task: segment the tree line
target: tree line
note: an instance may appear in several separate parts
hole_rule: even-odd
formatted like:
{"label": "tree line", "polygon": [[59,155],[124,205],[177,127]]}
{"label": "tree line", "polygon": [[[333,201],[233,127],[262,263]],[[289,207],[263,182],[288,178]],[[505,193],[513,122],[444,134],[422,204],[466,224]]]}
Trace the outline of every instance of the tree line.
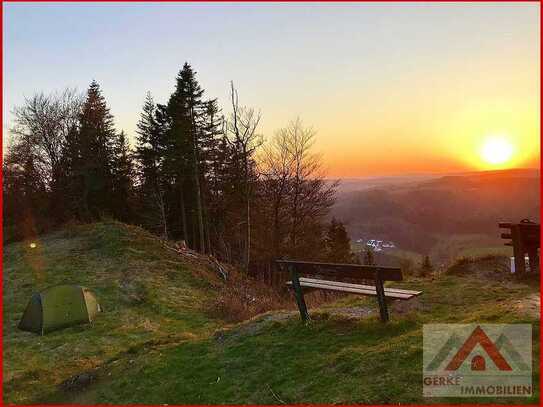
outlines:
{"label": "tree line", "polygon": [[85,95],[71,89],[47,95],[39,92],[14,109],[14,125],[10,130],[12,138],[3,162],[4,241],[24,239],[69,221],[92,222],[108,217],[139,225],[166,239],[184,241],[189,248],[244,267],[282,257],[337,261],[353,261],[344,224],[334,219],[328,221],[329,211],[334,202],[337,184],[326,180],[321,158],[313,150],[316,132],[297,119],[290,122],[266,142],[259,130],[261,115],[258,110],[240,104],[237,89],[230,83],[229,114],[224,114],[216,99],[208,97],[196,78],[196,72],[186,62],[176,78],[175,88],[167,101],[158,104],[148,92],[137,127],[134,146],[130,147],[126,134],[115,129],[114,120],[98,82],[92,81]]}

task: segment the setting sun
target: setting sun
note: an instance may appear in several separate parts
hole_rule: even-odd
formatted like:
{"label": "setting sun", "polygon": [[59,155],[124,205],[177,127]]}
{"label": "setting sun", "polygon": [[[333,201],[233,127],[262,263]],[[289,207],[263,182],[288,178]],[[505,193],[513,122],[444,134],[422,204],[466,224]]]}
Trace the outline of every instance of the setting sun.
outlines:
{"label": "setting sun", "polygon": [[494,165],[503,164],[507,163],[512,158],[513,152],[513,147],[510,142],[509,142],[503,138],[494,137],[486,140],[481,150],[481,157],[486,163]]}

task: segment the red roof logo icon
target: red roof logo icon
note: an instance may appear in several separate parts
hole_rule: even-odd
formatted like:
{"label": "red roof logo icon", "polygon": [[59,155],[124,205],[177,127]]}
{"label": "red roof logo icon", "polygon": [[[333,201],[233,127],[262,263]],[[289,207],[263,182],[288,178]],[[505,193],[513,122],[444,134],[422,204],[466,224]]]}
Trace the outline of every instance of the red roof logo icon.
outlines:
{"label": "red roof logo icon", "polygon": [[[498,369],[504,371],[509,371],[513,370],[507,361],[502,355],[494,343],[486,334],[480,326],[477,326],[471,334],[460,348],[446,367],[445,370],[457,370],[462,364],[478,344],[484,349],[487,354],[492,360]],[[472,363],[472,367],[477,367],[473,370],[485,370],[481,368],[481,363],[480,356],[476,362]]]}

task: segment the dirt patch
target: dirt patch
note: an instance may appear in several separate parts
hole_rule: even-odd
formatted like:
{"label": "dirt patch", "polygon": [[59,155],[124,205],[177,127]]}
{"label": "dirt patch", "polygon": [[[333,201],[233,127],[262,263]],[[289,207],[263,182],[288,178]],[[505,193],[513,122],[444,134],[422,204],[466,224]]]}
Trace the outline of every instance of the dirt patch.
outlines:
{"label": "dirt patch", "polygon": [[78,391],[83,389],[87,387],[91,384],[96,380],[96,373],[92,372],[82,372],[84,373],[77,374],[62,382],[59,386],[63,391]]}
{"label": "dirt patch", "polygon": [[297,315],[297,312],[291,311],[286,311],[282,312],[277,312],[264,314],[248,320],[231,328],[221,329],[214,333],[214,339],[220,343],[238,338],[242,336],[251,336],[256,335],[271,323],[284,321]]}
{"label": "dirt patch", "polygon": [[[228,341],[234,340],[242,336],[252,336],[258,334],[272,323],[282,322],[292,318],[299,319],[299,314],[297,310],[295,311],[281,311],[268,313],[255,317],[233,327],[217,330],[214,335],[214,338],[217,342],[222,343]],[[310,313],[314,321],[319,320],[321,315],[338,316],[342,318],[348,318],[359,319],[368,317],[375,314],[376,310],[371,307],[347,307],[335,308],[317,309]]]}
{"label": "dirt patch", "polygon": [[392,314],[403,315],[413,312],[423,311],[424,307],[419,297],[416,297],[406,301],[404,300],[398,300],[393,302],[391,308],[390,306],[390,311]]}
{"label": "dirt patch", "polygon": [[358,306],[360,307],[350,307],[334,308],[326,309],[326,312],[331,315],[334,315],[342,317],[353,318],[358,319],[367,317],[374,314],[376,312],[375,309],[368,307],[364,307]]}

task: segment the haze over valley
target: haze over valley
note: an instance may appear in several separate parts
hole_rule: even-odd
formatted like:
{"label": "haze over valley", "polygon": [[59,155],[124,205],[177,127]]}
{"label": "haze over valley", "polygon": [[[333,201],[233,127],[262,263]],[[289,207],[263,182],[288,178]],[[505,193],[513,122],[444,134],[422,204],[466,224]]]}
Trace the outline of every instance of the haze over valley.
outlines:
{"label": "haze over valley", "polygon": [[464,245],[472,244],[478,247],[503,246],[497,224],[498,220],[517,222],[524,218],[539,221],[540,171],[535,169],[513,169],[507,170],[475,172],[446,175],[424,175],[340,180],[336,202],[332,209],[332,216],[344,221],[352,241],[375,239],[394,241],[398,248],[424,254],[432,254],[438,257],[448,257],[439,252],[439,245],[454,240],[464,239]]}

